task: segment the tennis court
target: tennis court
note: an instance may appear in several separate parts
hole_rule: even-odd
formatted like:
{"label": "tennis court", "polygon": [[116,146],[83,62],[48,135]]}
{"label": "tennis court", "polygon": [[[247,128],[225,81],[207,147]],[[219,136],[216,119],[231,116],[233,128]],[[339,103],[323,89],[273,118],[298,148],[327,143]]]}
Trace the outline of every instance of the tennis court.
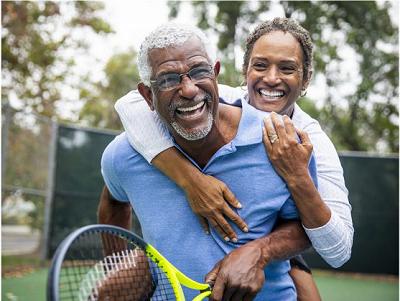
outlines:
{"label": "tennis court", "polygon": [[[322,300],[327,301],[350,301],[354,300],[373,301],[392,301],[399,300],[398,281],[398,277],[388,276],[369,276],[357,274],[324,272],[317,270],[314,274],[322,296]],[[8,276],[2,278],[2,301],[17,301],[46,300],[46,296],[45,292],[46,288],[47,269],[37,269],[24,275]]]}

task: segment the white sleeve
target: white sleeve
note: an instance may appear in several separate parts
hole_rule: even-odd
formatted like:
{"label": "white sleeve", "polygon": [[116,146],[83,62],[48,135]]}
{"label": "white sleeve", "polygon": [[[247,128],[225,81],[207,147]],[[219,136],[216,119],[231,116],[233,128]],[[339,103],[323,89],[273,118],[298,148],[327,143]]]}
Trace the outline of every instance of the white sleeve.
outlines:
{"label": "white sleeve", "polygon": [[241,100],[243,96],[247,93],[247,87],[232,87],[227,85],[219,84],[218,83],[218,87],[219,97],[221,102],[229,105],[240,106],[241,106]]}
{"label": "white sleeve", "polygon": [[123,126],[127,134],[128,140],[132,147],[137,151],[150,163],[154,158],[158,154],[174,145],[171,137],[167,129],[160,120],[155,112],[151,111],[146,102],[139,92],[137,90],[133,90],[118,100],[115,104],[115,108],[121,120]]}
{"label": "white sleeve", "polygon": [[[353,240],[354,231],[351,214],[351,206],[348,199],[348,191],[346,187],[343,175],[343,171],[336,149],[331,141],[321,128],[318,122],[300,110],[298,110],[299,115],[293,119],[295,125],[307,132],[313,145],[313,149],[317,164],[318,182],[318,190],[322,199],[331,210],[331,218],[328,223],[318,228],[311,229],[304,227],[307,234],[311,241],[314,248],[325,261],[333,267],[340,267],[350,259]],[[303,120],[296,118],[304,114]]]}

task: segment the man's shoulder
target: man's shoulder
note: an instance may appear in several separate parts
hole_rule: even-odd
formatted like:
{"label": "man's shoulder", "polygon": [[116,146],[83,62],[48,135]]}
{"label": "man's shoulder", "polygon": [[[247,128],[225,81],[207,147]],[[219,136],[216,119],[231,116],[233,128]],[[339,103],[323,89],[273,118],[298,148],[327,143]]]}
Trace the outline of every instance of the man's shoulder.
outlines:
{"label": "man's shoulder", "polygon": [[109,160],[113,162],[113,166],[116,163],[124,165],[127,160],[137,157],[141,157],[137,151],[133,149],[128,140],[128,138],[125,132],[123,132],[115,137],[108,145],[105,149],[103,153],[103,159],[102,157],[103,162]]}

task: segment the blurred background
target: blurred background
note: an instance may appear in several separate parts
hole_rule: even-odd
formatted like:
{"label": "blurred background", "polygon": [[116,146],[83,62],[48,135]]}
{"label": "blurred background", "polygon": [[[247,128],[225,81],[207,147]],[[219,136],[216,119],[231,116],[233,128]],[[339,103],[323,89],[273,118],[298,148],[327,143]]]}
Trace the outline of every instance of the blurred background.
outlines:
{"label": "blurred background", "polygon": [[[104,148],[122,128],[113,106],[117,99],[136,87],[139,79],[136,63],[136,54],[142,40],[155,27],[171,19],[200,26],[216,45],[223,66],[219,82],[235,86],[240,85],[243,79],[240,72],[246,35],[260,22],[278,16],[294,17],[311,33],[315,47],[314,76],[306,97],[302,98],[299,104],[305,111],[318,120],[339,151],[352,206],[355,234],[352,260],[334,273],[313,251],[306,254],[324,300],[398,300],[399,243],[398,134],[399,69],[398,44],[399,1],[205,1],[159,1],[142,2],[128,1],[80,2],[22,1],[1,1],[2,27],[2,248],[2,300],[44,300],[48,262],[60,241],[72,230],[84,225],[96,222],[96,207],[103,183],[100,173],[100,158]],[[140,225],[136,223],[133,230],[140,233]]]}

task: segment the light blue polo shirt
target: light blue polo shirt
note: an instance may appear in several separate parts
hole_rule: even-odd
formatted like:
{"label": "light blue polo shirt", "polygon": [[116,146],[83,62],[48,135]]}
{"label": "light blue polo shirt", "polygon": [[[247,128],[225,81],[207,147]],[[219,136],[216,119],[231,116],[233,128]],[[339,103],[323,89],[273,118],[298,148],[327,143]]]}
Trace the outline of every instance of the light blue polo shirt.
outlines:
{"label": "light blue polo shirt", "polygon": [[[233,225],[238,235],[238,243],[224,242],[212,228],[210,236],[204,233],[196,216],[191,209],[183,191],[177,185],[148,162],[130,146],[125,133],[120,134],[105,149],[102,159],[102,173],[106,184],[113,196],[118,200],[130,202],[141,224],[144,239],[160,251],[168,260],[189,277],[200,282],[204,282],[204,277],[220,259],[235,248],[251,240],[262,237],[270,233],[278,217],[285,219],[298,219],[298,213],[285,183],[275,171],[268,159],[262,140],[263,117],[269,114],[257,110],[243,101],[242,106],[242,114],[237,134],[233,140],[219,149],[202,169],[191,160],[202,172],[222,180],[242,203],[243,208],[235,211],[247,222],[250,231],[246,234]],[[288,272],[290,267],[288,261],[271,262],[265,269],[266,283],[255,300],[296,300],[296,291]],[[316,165],[313,156],[309,165],[310,173],[316,184]],[[186,299],[191,300],[197,293],[190,290],[185,290]]]}

